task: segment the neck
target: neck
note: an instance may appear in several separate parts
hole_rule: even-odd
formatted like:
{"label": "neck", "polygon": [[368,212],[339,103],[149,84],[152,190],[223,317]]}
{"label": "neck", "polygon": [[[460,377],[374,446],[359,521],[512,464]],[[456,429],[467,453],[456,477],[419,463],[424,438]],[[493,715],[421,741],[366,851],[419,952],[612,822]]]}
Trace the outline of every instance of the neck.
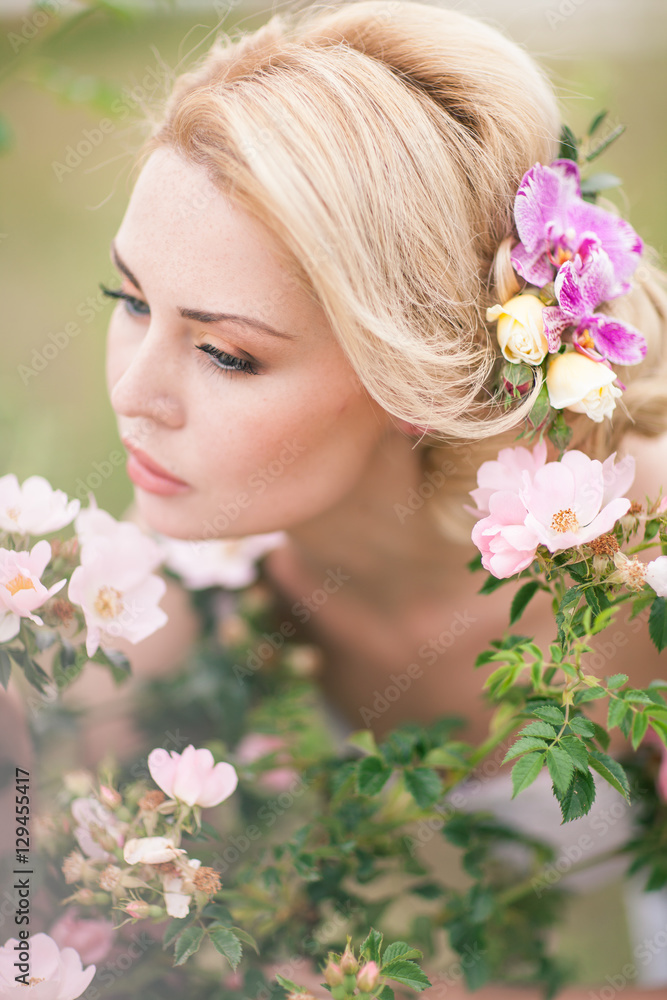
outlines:
{"label": "neck", "polygon": [[381,439],[363,476],[353,491],[334,507],[288,531],[289,543],[287,557],[297,569],[315,581],[325,577],[328,570],[341,571],[349,580],[345,585],[347,593],[388,612],[393,612],[413,600],[455,593],[460,584],[460,575],[472,554],[469,545],[453,543],[444,537],[430,506],[447,484],[435,488],[434,498],[430,496],[434,484],[423,475],[418,452],[412,440],[394,431]]}

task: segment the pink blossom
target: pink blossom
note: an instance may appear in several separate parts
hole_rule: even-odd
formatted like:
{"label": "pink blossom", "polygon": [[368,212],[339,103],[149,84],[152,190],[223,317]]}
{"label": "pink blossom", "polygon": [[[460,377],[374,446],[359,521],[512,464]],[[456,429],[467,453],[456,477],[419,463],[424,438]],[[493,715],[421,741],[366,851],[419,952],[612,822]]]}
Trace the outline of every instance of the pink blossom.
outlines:
{"label": "pink blossom", "polygon": [[20,486],[14,473],[0,477],[0,530],[25,535],[41,535],[56,531],[72,522],[80,509],[80,501],[76,499],[69,501],[66,493],[60,490],[54,490],[45,478],[36,475],[28,477]]}
{"label": "pink blossom", "polygon": [[248,586],[256,580],[258,575],[257,561],[267,552],[283,543],[286,537],[284,532],[273,532],[234,539],[190,540],[175,539],[163,535],[160,541],[166,565],[181,577],[185,587],[194,590],[217,586],[235,589]]}
{"label": "pink blossom", "polygon": [[31,613],[66,584],[65,578],[47,589],[41,582],[40,578],[51,558],[51,546],[45,539],[35,544],[30,552],[0,549],[0,641],[7,641],[19,633],[20,625],[20,617],[27,617],[37,625],[43,625],[42,619]]}
{"label": "pink blossom", "polygon": [[99,841],[104,840],[107,846],[123,846],[125,828],[111,812],[94,797],[76,798],[71,804],[71,811],[77,825],[74,831],[75,836],[83,852],[91,859],[111,861],[115,858]]}
{"label": "pink blossom", "polygon": [[489,501],[490,514],[476,523],[472,531],[472,541],[481,550],[483,567],[498,578],[509,578],[532,564],[539,541],[537,534],[523,524],[527,515],[526,508],[517,494],[508,490],[500,490],[491,494]]}
{"label": "pink blossom", "polygon": [[503,448],[499,453],[496,460],[486,461],[479,467],[477,475],[478,488],[469,492],[477,504],[477,510],[467,508],[478,516],[489,513],[489,500],[494,491],[509,491],[518,494],[523,485],[523,473],[528,472],[532,478],[539,468],[543,467],[546,461],[547,451],[546,443],[542,440],[537,443],[531,451],[524,447]]}
{"label": "pink blossom", "polygon": [[217,805],[229,797],[237,787],[238,777],[233,765],[225,762],[215,764],[213,756],[207,748],[197,749],[191,744],[180,754],[175,751],[168,752],[161,748],[153,749],[148,758],[148,764],[151,775],[158,786],[169,796],[180,800],[191,806],[196,805],[206,808]]}
{"label": "pink blossom", "polygon": [[116,522],[105,512],[94,508],[81,512],[76,522],[81,544],[80,565],[73,571],[68,590],[69,599],[83,608],[87,628],[86,649],[89,656],[93,655],[101,643],[112,646],[115,638],[123,637],[136,644],[167,623],[167,614],[157,606],[166,589],[166,580],[151,573],[163,561],[158,545],[135,525],[128,522]]}
{"label": "pink blossom", "polygon": [[527,476],[519,497],[528,511],[523,524],[552,552],[584,544],[610,531],[618,519],[630,509],[630,500],[620,496],[630,484],[634,475],[634,461],[630,456],[615,465],[613,455],[602,464],[579,451],[566,452],[560,462],[548,463],[531,478]]}
{"label": "pink blossom", "polygon": [[659,597],[667,597],[667,556],[662,555],[651,561],[646,565],[645,576],[645,581],[649,584]]}
{"label": "pink blossom", "polygon": [[0,996],[20,1000],[29,1000],[31,996],[37,1000],[76,1000],[87,989],[96,971],[95,965],[89,965],[84,971],[80,956],[74,948],[66,947],[60,950],[56,942],[47,934],[39,933],[29,937],[29,968],[25,973],[25,980],[16,981],[22,970],[16,967],[19,940],[10,938],[0,950]]}
{"label": "pink blossom", "polygon": [[68,908],[50,929],[50,935],[60,948],[67,947],[74,948],[79,954],[83,963],[98,962],[105,958],[111,949],[114,938],[114,928],[111,921],[95,919],[83,919],[79,917],[76,910]]}
{"label": "pink blossom", "polygon": [[[289,753],[285,752],[286,742],[281,736],[256,732],[250,732],[245,735],[236,747],[236,756],[239,763],[249,764],[277,751],[284,751],[276,754],[276,761],[280,764],[288,764],[291,759]],[[290,787],[298,776],[297,770],[290,767],[283,766],[270,769],[257,776],[257,783],[265,788],[274,792],[284,791]]]}

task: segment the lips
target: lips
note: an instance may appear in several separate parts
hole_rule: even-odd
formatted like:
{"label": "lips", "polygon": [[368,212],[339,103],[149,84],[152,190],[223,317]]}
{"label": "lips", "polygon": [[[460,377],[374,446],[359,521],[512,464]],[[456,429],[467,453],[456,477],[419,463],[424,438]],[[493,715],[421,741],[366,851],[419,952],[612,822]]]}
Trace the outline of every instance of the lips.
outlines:
{"label": "lips", "polygon": [[152,481],[157,488],[162,484],[175,490],[189,489],[189,485],[171,474],[140,449],[133,446],[128,439],[122,439],[124,446],[129,453],[130,457],[128,461],[128,472],[132,469],[143,474],[148,484],[149,489]]}

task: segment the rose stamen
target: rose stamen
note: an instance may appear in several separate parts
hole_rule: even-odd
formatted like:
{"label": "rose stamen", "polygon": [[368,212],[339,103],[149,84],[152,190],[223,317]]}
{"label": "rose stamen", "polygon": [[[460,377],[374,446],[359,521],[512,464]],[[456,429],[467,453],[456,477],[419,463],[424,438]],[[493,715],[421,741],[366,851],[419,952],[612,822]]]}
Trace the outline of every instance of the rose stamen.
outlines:
{"label": "rose stamen", "polygon": [[108,619],[114,618],[123,610],[122,593],[115,588],[109,586],[105,586],[100,589],[94,602],[94,609],[101,618]]}
{"label": "rose stamen", "polygon": [[14,578],[4,585],[13,597],[19,590],[35,589],[34,583],[28,578],[24,576],[19,572]]}
{"label": "rose stamen", "polygon": [[577,531],[579,527],[579,523],[575,513],[571,508],[567,508],[554,513],[550,526],[551,530],[560,533],[565,533],[569,531]]}

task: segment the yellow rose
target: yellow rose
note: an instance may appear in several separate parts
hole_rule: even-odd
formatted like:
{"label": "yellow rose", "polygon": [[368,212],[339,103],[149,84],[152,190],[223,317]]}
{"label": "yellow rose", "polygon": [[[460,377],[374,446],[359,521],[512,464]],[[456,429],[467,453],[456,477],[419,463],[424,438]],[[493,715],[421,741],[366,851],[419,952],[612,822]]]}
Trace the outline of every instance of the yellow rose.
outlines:
{"label": "yellow rose", "polygon": [[610,416],[616,404],[616,400],[622,393],[621,389],[612,384],[616,378],[616,374],[604,363],[595,361],[575,350],[571,350],[555,356],[549,365],[546,378],[547,388],[551,405],[557,409],[567,408],[575,412],[584,413],[595,422],[601,422],[606,417]]}
{"label": "yellow rose", "polygon": [[497,338],[502,353],[506,360],[512,363],[524,362],[533,365],[540,365],[548,351],[548,343],[544,331],[542,314],[543,304],[536,296],[528,293],[516,295],[501,306],[497,304],[487,310],[486,316],[488,323],[497,320]]}

